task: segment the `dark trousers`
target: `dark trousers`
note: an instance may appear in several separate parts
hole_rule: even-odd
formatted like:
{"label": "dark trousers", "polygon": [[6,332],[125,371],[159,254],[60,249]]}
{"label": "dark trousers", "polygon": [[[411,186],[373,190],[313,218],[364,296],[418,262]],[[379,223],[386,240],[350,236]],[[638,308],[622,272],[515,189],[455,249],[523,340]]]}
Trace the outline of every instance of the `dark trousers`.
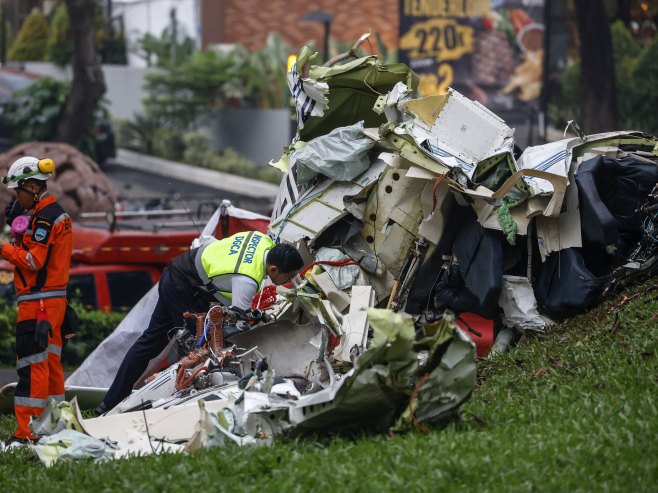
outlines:
{"label": "dark trousers", "polygon": [[150,360],[158,355],[167,345],[174,328],[180,328],[184,327],[183,313],[187,311],[194,312],[207,312],[208,302],[194,296],[194,288],[182,289],[175,286],[170,275],[167,267],[161,276],[158,289],[159,297],[148,326],[126,354],[114,380],[103,400],[106,409],[110,410],[131,393],[133,387],[146,368]]}

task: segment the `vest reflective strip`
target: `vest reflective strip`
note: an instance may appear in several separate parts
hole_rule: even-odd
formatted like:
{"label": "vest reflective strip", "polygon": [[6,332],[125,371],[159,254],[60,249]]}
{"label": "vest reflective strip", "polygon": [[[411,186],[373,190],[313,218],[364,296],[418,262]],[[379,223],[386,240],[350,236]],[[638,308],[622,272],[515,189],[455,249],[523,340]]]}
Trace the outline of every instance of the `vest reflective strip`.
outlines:
{"label": "vest reflective strip", "polygon": [[14,402],[16,406],[32,407],[37,408],[43,408],[45,409],[48,403],[48,399],[42,399],[26,397],[16,396],[14,398]]}
{"label": "vest reflective strip", "polygon": [[208,246],[215,242],[211,242],[206,244],[199,248],[194,261],[195,267],[198,275],[202,283],[207,286],[211,282],[207,274],[204,269],[202,259],[203,253]]}
{"label": "vest reflective strip", "polygon": [[62,221],[69,217],[68,213],[63,213],[55,219],[54,224],[57,224]]}
{"label": "vest reflective strip", "polygon": [[48,347],[48,353],[51,353],[56,355],[59,356],[61,355],[62,348],[61,347],[54,344],[49,344]]}
{"label": "vest reflective strip", "polygon": [[17,296],[17,303],[25,301],[30,301],[42,299],[59,298],[65,298],[67,294],[66,295],[66,290],[55,290],[51,291],[43,291]]}
{"label": "vest reflective strip", "polygon": [[64,393],[59,395],[50,395],[49,394],[48,401],[53,400],[57,401],[55,402],[60,402],[64,401],[65,397]]}
{"label": "vest reflective strip", "polygon": [[245,254],[249,246],[252,237],[253,237],[254,233],[250,232],[247,236],[242,247],[234,269],[234,273],[237,274],[239,273],[239,269]]}
{"label": "vest reflective strip", "polygon": [[18,370],[25,367],[47,360],[48,356],[48,351],[43,351],[43,352],[31,355],[18,359],[16,365],[16,369]]}

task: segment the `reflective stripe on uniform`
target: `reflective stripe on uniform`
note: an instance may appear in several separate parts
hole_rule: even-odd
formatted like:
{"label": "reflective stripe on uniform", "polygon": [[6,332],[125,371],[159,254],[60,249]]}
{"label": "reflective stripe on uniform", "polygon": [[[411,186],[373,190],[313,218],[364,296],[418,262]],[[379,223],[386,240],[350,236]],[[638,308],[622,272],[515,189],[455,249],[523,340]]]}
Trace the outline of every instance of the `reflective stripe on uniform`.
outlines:
{"label": "reflective stripe on uniform", "polygon": [[50,353],[54,354],[58,356],[62,356],[61,355],[62,348],[61,347],[51,343],[48,346],[48,353]]}
{"label": "reflective stripe on uniform", "polygon": [[26,294],[18,296],[16,300],[18,304],[19,303],[25,301],[30,301],[42,299],[59,298],[61,297],[64,298],[66,297],[66,290],[53,290],[51,291],[42,291],[34,293]]}
{"label": "reflective stripe on uniform", "polygon": [[31,397],[14,396],[14,402],[16,406],[23,406],[28,407],[43,408],[45,409],[48,403],[48,399],[30,398]]}
{"label": "reflective stripe on uniform", "polygon": [[60,394],[56,395],[49,395],[48,400],[55,400],[56,402],[60,402],[64,401],[65,397],[65,395],[63,394]]}
{"label": "reflective stripe on uniform", "polygon": [[46,361],[48,357],[48,351],[44,351],[39,353],[31,355],[18,359],[16,365],[16,369],[18,370],[25,367],[41,362]]}
{"label": "reflective stripe on uniform", "polygon": [[207,285],[211,282],[203,266],[202,257],[203,253],[208,246],[215,242],[211,242],[206,244],[199,248],[194,261],[195,267],[198,275],[203,285]]}
{"label": "reflective stripe on uniform", "polygon": [[62,221],[68,218],[69,217],[68,213],[63,213],[55,219],[54,224],[57,224]]}

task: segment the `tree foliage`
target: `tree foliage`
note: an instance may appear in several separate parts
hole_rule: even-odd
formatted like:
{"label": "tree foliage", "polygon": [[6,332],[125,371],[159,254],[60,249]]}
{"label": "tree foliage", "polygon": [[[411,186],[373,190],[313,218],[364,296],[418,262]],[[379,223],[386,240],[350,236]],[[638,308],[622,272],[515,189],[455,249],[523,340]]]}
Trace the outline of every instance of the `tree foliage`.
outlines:
{"label": "tree foliage", "polygon": [[43,13],[37,10],[33,10],[25,20],[17,36],[8,53],[8,59],[14,61],[30,61],[45,60],[47,53],[47,47],[49,31],[48,23]]}
{"label": "tree foliage", "polygon": [[[619,114],[619,124],[621,128],[632,128],[652,133],[658,133],[658,114],[654,110],[658,105],[658,93],[655,89],[655,82],[658,78],[658,36],[647,47],[641,48],[623,22],[617,21],[611,25],[612,49],[615,66],[616,95]],[[581,65],[578,60],[565,71],[562,80],[562,94],[564,98],[563,111],[558,114],[558,118],[563,120],[572,119],[580,120],[581,116],[579,103],[581,98],[581,89],[579,85]]]}
{"label": "tree foliage", "polygon": [[286,77],[285,70],[289,48],[277,34],[270,34],[266,44],[261,50],[251,54],[241,45],[237,45],[227,53],[218,53],[211,51],[196,51],[186,60],[181,63],[163,66],[163,70],[148,75],[146,86],[147,97],[144,102],[147,111],[174,128],[194,129],[199,119],[217,109],[228,106],[267,107],[287,107]]}
{"label": "tree foliage", "polygon": [[133,52],[145,60],[148,66],[168,67],[177,64],[186,62],[192,55],[195,49],[195,44],[193,39],[186,35],[183,26],[177,22],[174,30],[171,26],[166,27],[161,33],[159,37],[146,33],[138,38],[134,47]]}
{"label": "tree foliage", "polygon": [[[15,92],[5,111],[10,120],[12,128],[12,139],[15,144],[31,141],[55,141],[58,122],[64,109],[71,86],[69,82],[56,80],[49,77],[43,77],[22,90]],[[81,139],[79,147],[81,151],[95,159],[95,137],[92,129],[94,125],[88,125]],[[107,115],[107,111],[102,102],[94,108],[94,118]]]}
{"label": "tree foliage", "polygon": [[155,72],[147,75],[145,107],[148,112],[159,118],[163,118],[174,126],[182,128],[188,128],[194,126],[200,116],[222,106],[226,98],[225,86],[233,76],[234,66],[232,54],[222,55],[207,51],[196,51],[189,60],[179,65],[173,65],[162,71]]}
{"label": "tree foliage", "polygon": [[51,61],[59,66],[66,66],[70,61],[72,56],[73,50],[70,31],[70,22],[67,8],[65,3],[60,3],[54,13],[51,24],[48,41],[48,54]]}

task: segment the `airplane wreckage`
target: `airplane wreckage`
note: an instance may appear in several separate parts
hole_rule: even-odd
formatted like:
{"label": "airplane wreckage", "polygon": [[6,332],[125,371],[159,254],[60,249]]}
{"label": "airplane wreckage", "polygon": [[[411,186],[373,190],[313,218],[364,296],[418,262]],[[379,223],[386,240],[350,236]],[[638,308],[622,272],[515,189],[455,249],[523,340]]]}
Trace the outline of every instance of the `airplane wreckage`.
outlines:
{"label": "airplane wreckage", "polygon": [[[80,411],[84,391],[72,402],[55,403],[31,425],[43,437],[34,448],[47,465],[60,457],[92,456],[102,458],[192,450],[218,445],[270,443],[275,435],[361,430],[398,431],[442,425],[453,418],[476,386],[476,357],[507,347],[523,334],[546,330],[548,324],[585,310],[633,280],[655,273],[658,250],[658,140],[633,130],[578,136],[521,150],[514,145],[514,130],[488,109],[453,90],[444,95],[416,98],[417,76],[404,64],[387,65],[371,56],[332,66],[310,66],[311,52],[303,48],[288,77],[297,112],[297,137],[276,165],[284,174],[267,231],[275,240],[297,245],[309,265],[290,287],[264,287],[247,313],[216,305],[205,313],[189,315],[190,326],[179,330],[162,357],[153,362],[130,396],[103,416],[85,420]],[[70,386],[107,388],[125,352],[147,324],[158,291],[152,290],[66,383]],[[203,233],[213,233],[212,220]]]}

